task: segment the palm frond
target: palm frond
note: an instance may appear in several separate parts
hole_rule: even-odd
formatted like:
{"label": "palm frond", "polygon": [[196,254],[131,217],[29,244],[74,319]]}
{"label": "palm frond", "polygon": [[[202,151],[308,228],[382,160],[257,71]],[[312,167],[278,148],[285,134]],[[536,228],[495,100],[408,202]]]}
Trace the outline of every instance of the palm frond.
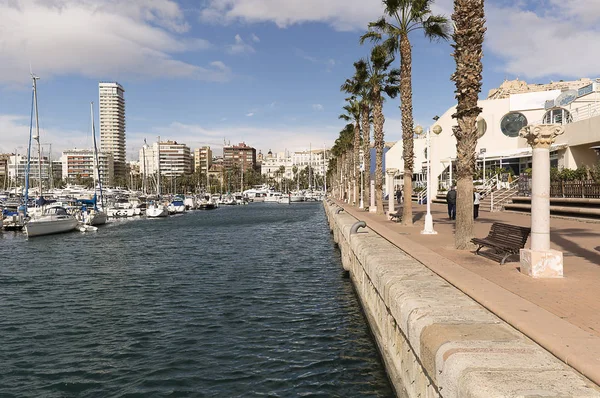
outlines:
{"label": "palm frond", "polygon": [[425,36],[432,41],[449,40],[451,33],[450,25],[448,20],[445,16],[441,15],[430,15],[422,24]]}

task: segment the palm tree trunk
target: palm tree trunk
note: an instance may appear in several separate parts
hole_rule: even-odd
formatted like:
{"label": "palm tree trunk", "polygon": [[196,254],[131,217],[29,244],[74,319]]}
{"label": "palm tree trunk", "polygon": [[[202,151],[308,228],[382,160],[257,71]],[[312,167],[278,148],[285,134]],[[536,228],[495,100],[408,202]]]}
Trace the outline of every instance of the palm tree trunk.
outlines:
{"label": "palm tree trunk", "polygon": [[368,207],[370,203],[370,163],[371,159],[370,152],[370,134],[369,105],[364,103],[361,107],[361,121],[362,125],[363,147],[364,170],[363,187],[362,187],[364,194],[364,206]]}
{"label": "palm tree trunk", "polygon": [[383,161],[384,139],[384,135],[383,128],[385,119],[382,110],[382,98],[378,87],[374,88],[373,108],[374,130],[374,144],[376,152],[375,188],[376,200],[376,214],[385,215],[383,205]]}
{"label": "palm tree trunk", "polygon": [[356,119],[354,127],[354,144],[353,149],[354,171],[353,176],[354,174],[353,184],[354,190],[353,195],[354,205],[358,206],[359,201],[358,198],[359,192],[360,170],[360,161],[359,157],[360,153],[360,120]]}
{"label": "palm tree trunk", "polygon": [[451,78],[455,82],[456,88],[457,108],[456,113],[451,116],[457,119],[458,125],[452,127],[457,141],[457,205],[455,239],[455,247],[462,250],[470,248],[474,225],[473,212],[473,175],[475,171],[477,136],[476,120],[481,111],[478,105],[478,96],[481,90],[482,82],[482,48],[485,30],[484,7],[483,0],[455,0],[453,19],[455,26],[453,37],[454,56],[456,63],[456,71]]}
{"label": "palm tree trunk", "polygon": [[403,192],[404,202],[402,220],[402,224],[408,226],[413,224],[412,199],[412,183],[414,159],[414,143],[413,139],[414,135],[414,131],[412,110],[412,71],[411,73],[412,54],[411,45],[409,40],[407,34],[402,34],[400,38],[400,55],[401,59],[400,76],[401,117],[403,146],[404,173],[403,177],[404,183]]}

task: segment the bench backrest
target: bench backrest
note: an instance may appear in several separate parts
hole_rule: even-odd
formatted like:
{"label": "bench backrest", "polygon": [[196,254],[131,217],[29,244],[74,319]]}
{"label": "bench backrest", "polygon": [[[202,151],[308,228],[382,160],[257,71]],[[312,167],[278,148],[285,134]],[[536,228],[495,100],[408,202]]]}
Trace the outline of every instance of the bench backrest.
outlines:
{"label": "bench backrest", "polygon": [[502,223],[493,223],[487,238],[512,246],[516,246],[523,248],[529,236],[531,229],[527,227],[523,227]]}

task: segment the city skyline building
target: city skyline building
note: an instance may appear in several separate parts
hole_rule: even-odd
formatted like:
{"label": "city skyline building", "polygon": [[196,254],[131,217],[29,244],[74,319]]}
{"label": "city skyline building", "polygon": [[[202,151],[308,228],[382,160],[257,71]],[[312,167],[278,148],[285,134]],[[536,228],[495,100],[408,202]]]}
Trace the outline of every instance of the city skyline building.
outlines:
{"label": "city skyline building", "polygon": [[126,128],[124,88],[118,82],[99,82],[99,111],[100,133],[100,149],[102,153],[112,154],[114,165],[114,177],[122,179],[126,178]]}
{"label": "city skyline building", "polygon": [[193,157],[194,163],[194,172],[198,172],[205,175],[210,168],[212,164],[212,151],[210,146],[204,146],[199,148],[194,149]]}
{"label": "city skyline building", "polygon": [[[139,154],[140,173],[150,176],[156,173],[160,167],[161,176],[178,176],[192,173],[192,163],[191,150],[187,145],[173,141],[161,141],[160,144],[155,142],[150,145],[145,145],[140,149]],[[159,152],[160,154],[160,164],[159,161]]]}
{"label": "city skyline building", "polygon": [[261,174],[265,175],[269,178],[275,178],[282,165],[285,169],[282,177],[290,179],[294,177],[293,169],[296,167],[298,172],[304,169],[310,165],[314,173],[321,176],[325,175],[327,171],[330,154],[330,150],[326,149],[314,149],[306,151],[282,152],[273,154],[270,150],[264,157],[261,166]]}
{"label": "city skyline building", "polygon": [[[60,159],[62,166],[62,179],[71,182],[83,178],[94,178],[94,151],[91,149],[71,149],[63,151]],[[98,152],[98,159],[99,163],[98,165],[99,177],[103,184],[109,185],[113,183],[112,177],[114,174],[114,160],[111,153]]]}
{"label": "city skyline building", "polygon": [[242,142],[237,145],[225,145],[223,148],[223,166],[225,170],[230,170],[241,165],[243,170],[247,171],[256,167],[256,149],[245,144],[245,142]]}

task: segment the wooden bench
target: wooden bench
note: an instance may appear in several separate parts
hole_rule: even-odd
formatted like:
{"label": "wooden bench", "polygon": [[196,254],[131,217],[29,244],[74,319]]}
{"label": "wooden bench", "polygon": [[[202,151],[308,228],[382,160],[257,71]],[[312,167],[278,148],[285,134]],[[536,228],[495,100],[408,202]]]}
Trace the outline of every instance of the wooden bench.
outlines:
{"label": "wooden bench", "polygon": [[[526,227],[522,227],[503,223],[492,223],[490,231],[487,237],[482,239],[474,238],[470,241],[480,246],[475,253],[494,260],[504,264],[507,258],[514,254],[518,254],[520,249],[524,248],[526,242],[529,236],[531,229]],[[489,247],[491,250],[480,252],[483,247]]]}
{"label": "wooden bench", "polygon": [[388,213],[387,215],[390,221],[399,222],[402,220],[402,212],[400,211],[393,213]]}

